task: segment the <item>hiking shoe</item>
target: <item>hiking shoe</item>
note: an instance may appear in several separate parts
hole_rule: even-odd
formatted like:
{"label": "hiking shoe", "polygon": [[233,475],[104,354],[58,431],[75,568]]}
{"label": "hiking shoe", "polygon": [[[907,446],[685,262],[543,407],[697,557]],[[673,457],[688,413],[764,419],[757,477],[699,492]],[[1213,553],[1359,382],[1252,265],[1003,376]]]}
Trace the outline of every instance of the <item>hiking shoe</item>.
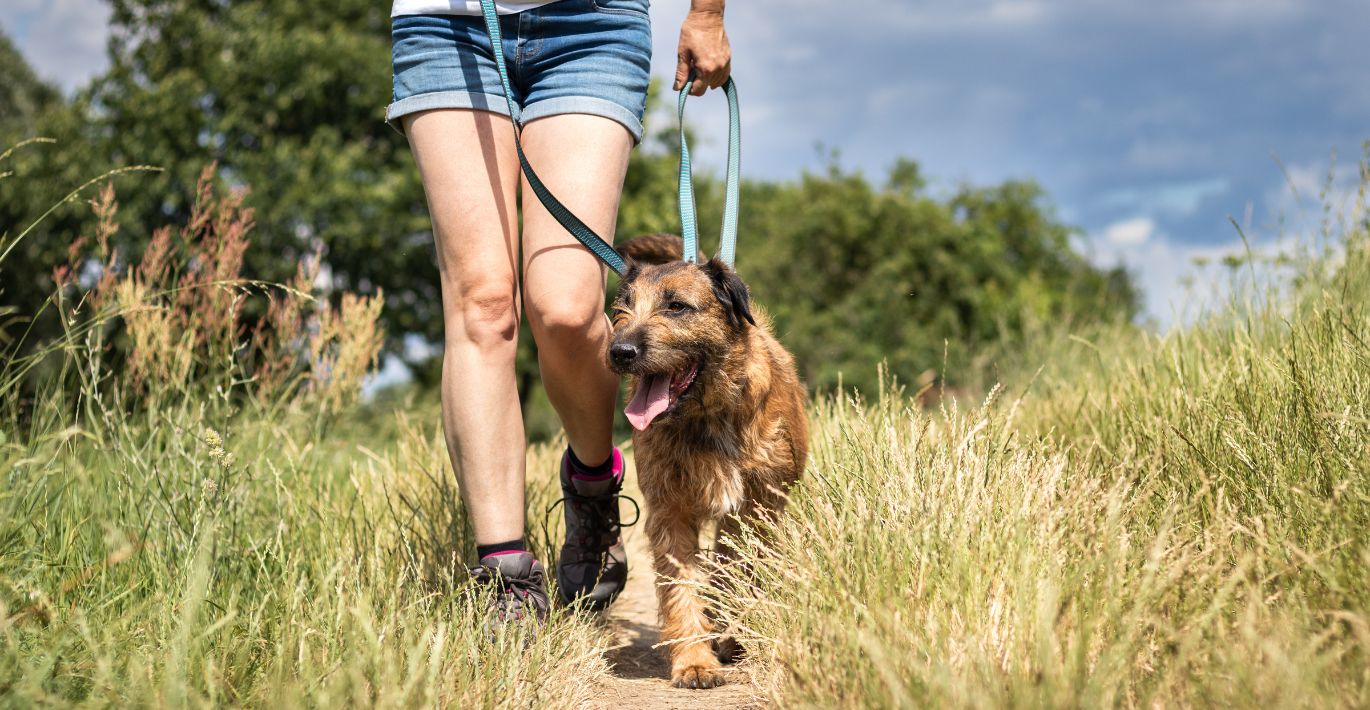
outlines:
{"label": "hiking shoe", "polygon": [[[621,523],[618,506],[622,484],[624,466],[621,453],[616,447],[612,453],[611,471],[601,476],[589,477],[575,472],[566,453],[562,457],[560,477],[563,497],[558,503],[564,506],[566,540],[561,549],[557,567],[558,595],[563,602],[581,604],[597,610],[607,607],[625,587],[628,573],[627,557],[620,535],[621,528],[635,524],[637,518],[626,524]],[[636,502],[627,498],[636,507]]]}
{"label": "hiking shoe", "polygon": [[550,605],[546,587],[544,567],[529,552],[503,552],[488,555],[480,560],[479,566],[469,569],[476,583],[497,585],[497,590],[492,599],[488,622],[492,631],[511,622],[520,622],[530,618],[540,624],[546,620]]}

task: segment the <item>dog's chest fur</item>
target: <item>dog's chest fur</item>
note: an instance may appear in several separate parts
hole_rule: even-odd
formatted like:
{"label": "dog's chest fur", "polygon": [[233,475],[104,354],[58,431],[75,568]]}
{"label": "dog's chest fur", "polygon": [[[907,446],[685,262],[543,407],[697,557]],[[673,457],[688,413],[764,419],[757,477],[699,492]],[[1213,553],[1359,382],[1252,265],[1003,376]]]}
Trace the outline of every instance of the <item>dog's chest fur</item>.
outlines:
{"label": "dog's chest fur", "polygon": [[663,445],[666,437],[645,435],[636,444],[640,484],[649,501],[668,501],[676,509],[691,509],[697,515],[708,518],[720,518],[739,512],[746,492],[744,462],[726,453],[727,449],[737,450],[735,444],[722,448],[699,446],[700,439],[689,438],[685,448],[674,445]]}

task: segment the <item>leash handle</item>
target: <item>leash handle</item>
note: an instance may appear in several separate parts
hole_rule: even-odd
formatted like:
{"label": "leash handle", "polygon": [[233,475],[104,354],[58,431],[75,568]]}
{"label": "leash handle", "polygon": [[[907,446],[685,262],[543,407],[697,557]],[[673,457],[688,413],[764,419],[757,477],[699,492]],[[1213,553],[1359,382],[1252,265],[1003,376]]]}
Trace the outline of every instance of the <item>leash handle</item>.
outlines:
{"label": "leash handle", "polygon": [[[740,191],[740,155],[741,149],[739,105],[734,81],[731,77],[721,86],[728,102],[729,119],[728,148],[724,211],[720,237],[719,258],[730,266],[734,266],[739,213]],[[683,258],[688,263],[696,263],[698,250],[698,231],[691,165],[685,129],[684,116],[685,105],[696,77],[692,70],[678,97],[679,141],[680,145],[679,202],[684,248]]]}
{"label": "leash handle", "polygon": [[621,276],[626,272],[626,265],[621,255],[559,201],[542,182],[535,173],[522,148],[520,136],[522,128],[521,113],[512,98],[512,92],[502,46],[502,35],[498,17],[493,0],[481,0],[482,12],[514,130],[516,149],[522,169],[532,190],[549,213],[583,245],[610,268]]}

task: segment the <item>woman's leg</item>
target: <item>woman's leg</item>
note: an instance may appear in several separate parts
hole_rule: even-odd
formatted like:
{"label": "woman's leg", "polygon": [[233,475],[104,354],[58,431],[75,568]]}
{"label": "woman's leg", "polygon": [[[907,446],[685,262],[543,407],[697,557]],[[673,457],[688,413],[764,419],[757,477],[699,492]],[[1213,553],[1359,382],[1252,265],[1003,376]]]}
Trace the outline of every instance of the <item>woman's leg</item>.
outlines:
{"label": "woman's leg", "polygon": [[[538,349],[543,385],[559,416],[576,457],[592,466],[609,459],[612,448],[612,422],[619,379],[608,370],[606,356],[609,331],[604,314],[604,281],[607,269],[551,216],[524,185],[524,303]],[[611,119],[585,114],[561,114],[529,121],[521,136],[528,159],[550,190],[574,213],[605,240],[612,242],[622,186],[633,141],[626,128]]]}
{"label": "woman's leg", "polygon": [[524,537],[524,431],[514,369],[519,321],[516,263],[517,214],[515,197],[520,173],[513,142],[512,123],[503,116],[473,110],[433,110],[404,117],[404,126],[424,185],[433,225],[442,290],[444,321],[444,348],[442,378],[443,423],[449,454],[473,524],[477,544],[494,544]]}

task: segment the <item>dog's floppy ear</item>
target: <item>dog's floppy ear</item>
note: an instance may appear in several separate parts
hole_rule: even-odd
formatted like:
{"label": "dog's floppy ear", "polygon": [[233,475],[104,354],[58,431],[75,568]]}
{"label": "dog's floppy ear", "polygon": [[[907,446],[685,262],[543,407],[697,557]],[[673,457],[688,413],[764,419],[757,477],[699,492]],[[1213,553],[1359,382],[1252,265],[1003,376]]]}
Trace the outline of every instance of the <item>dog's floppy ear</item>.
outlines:
{"label": "dog's floppy ear", "polygon": [[728,315],[730,323],[738,329],[743,328],[743,321],[752,325],[756,324],[750,309],[749,289],[733,269],[721,260],[714,258],[703,264],[702,268],[712,281],[713,293]]}

